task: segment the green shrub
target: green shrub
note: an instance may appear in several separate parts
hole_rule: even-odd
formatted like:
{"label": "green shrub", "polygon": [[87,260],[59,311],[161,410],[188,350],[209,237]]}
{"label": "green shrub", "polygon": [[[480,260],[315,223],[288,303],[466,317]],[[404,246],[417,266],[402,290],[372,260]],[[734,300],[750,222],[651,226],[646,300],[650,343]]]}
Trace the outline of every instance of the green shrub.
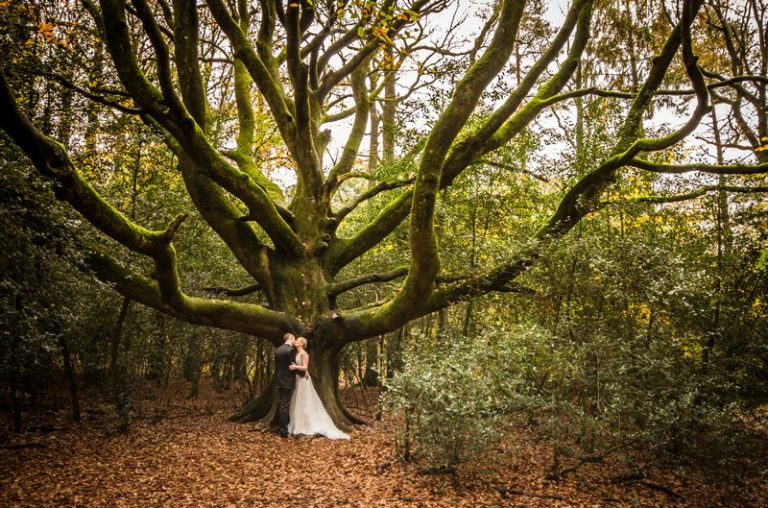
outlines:
{"label": "green shrub", "polygon": [[542,401],[537,400],[525,379],[526,372],[531,370],[530,358],[523,361],[530,351],[511,349],[503,331],[475,338],[453,337],[446,348],[420,343],[418,347],[406,352],[404,369],[388,381],[381,402],[386,410],[402,414],[402,420],[395,433],[399,453],[406,460],[416,457],[424,460],[433,468],[450,468],[482,451],[487,445],[500,437],[499,427],[501,418],[513,411],[523,411],[540,406]]}

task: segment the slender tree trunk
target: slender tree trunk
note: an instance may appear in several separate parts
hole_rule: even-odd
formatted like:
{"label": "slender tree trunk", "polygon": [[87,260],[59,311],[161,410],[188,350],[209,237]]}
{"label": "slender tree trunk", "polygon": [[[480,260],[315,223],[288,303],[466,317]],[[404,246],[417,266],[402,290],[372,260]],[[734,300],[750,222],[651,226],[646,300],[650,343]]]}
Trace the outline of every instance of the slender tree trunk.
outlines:
{"label": "slender tree trunk", "polygon": [[438,314],[436,333],[435,336],[440,337],[444,335],[446,331],[448,322],[448,312],[446,308],[440,309],[437,314]]}
{"label": "slender tree trunk", "polygon": [[[567,279],[567,290],[563,304],[558,307],[558,311],[555,318],[554,331],[553,333],[556,333],[561,320],[561,312],[564,314],[570,329],[571,315],[571,305],[576,284],[576,275],[578,267],[578,257],[575,252],[572,256]],[[582,229],[579,224],[577,231],[576,240],[578,241],[581,239]]]}
{"label": "slender tree trunk", "polygon": [[264,353],[265,346],[263,341],[258,341],[256,347],[256,360],[253,377],[253,382],[254,390],[259,393],[264,390],[266,382],[268,370],[268,360]]}
{"label": "slender tree trunk", "polygon": [[[715,300],[710,329],[707,335],[706,341],[702,349],[701,368],[704,375],[708,374],[711,361],[711,354],[720,333],[721,312],[723,292],[724,258],[730,243],[730,220],[727,195],[723,188],[727,183],[727,175],[718,175],[718,182],[719,187],[716,204],[716,230],[717,252],[714,296]],[[711,110],[712,128],[715,144],[718,164],[723,164],[724,156],[717,116],[715,107]]]}
{"label": "slender tree trunk", "polygon": [[[585,116],[584,111],[583,98],[579,96],[574,99],[576,114],[575,137],[577,160],[581,161],[584,147],[585,133]],[[574,88],[581,89],[583,85],[582,67],[580,62],[576,68]]]}
{"label": "slender tree trunk", "polygon": [[[471,205],[470,212],[470,231],[471,235],[470,256],[470,272],[473,273],[476,268],[477,246],[477,213],[479,200],[474,199]],[[473,299],[470,299],[467,303],[464,314],[462,326],[462,333],[465,337],[469,335],[471,327],[473,306]]]}
{"label": "slender tree trunk", "polygon": [[[9,382],[10,394],[10,398],[13,415],[13,422],[14,432],[21,433],[22,429],[22,421],[21,404],[17,394],[18,386],[18,369],[14,367],[11,369]],[[18,346],[16,345],[14,349]]]}
{"label": "slender tree trunk", "polygon": [[[380,119],[376,101],[371,106],[369,114],[370,134],[368,168],[370,174],[374,172],[378,165],[379,157],[379,135]],[[371,80],[371,93],[376,86],[374,78],[372,75]],[[369,188],[374,185],[373,181],[369,181]]]}
{"label": "slender tree trunk", "polygon": [[200,357],[201,353],[201,339],[196,333],[189,342],[189,348],[185,355],[183,367],[184,379],[190,383],[190,389],[187,398],[196,398],[199,394],[199,383],[202,371],[202,362]]}
{"label": "slender tree trunk", "polygon": [[164,372],[166,363],[165,352],[167,340],[166,333],[166,320],[164,314],[156,312],[157,332],[151,348],[147,378],[162,385],[162,381],[164,378]]}
{"label": "slender tree trunk", "polygon": [[[13,422],[14,432],[21,433],[22,429],[22,421],[21,404],[17,394],[18,390],[19,372],[20,364],[18,350],[21,341],[21,337],[17,334],[13,339],[11,343],[10,357],[11,361],[9,381],[10,400],[13,414]],[[20,314],[23,308],[23,302],[21,294],[17,294],[15,300],[16,314]]]}
{"label": "slender tree trunk", "polygon": [[354,345],[355,351],[356,360],[355,365],[355,376],[359,384],[363,383],[364,369],[364,363],[365,363],[363,355],[364,349],[362,344],[359,342]]}
{"label": "slender tree trunk", "polygon": [[120,340],[124,323],[130,306],[131,300],[127,297],[123,298],[121,306],[111,339],[110,374],[112,389],[112,393],[119,421],[119,429],[121,433],[127,431],[130,423],[129,418],[129,405],[127,389],[127,382],[125,368],[121,363],[119,358]]}
{"label": "slender tree trunk", "polygon": [[462,323],[462,336],[469,336],[471,329],[472,325],[473,309],[473,304],[474,300],[470,299],[466,305]]}
{"label": "slender tree trunk", "polygon": [[[382,138],[382,159],[385,164],[393,163],[395,156],[396,126],[397,99],[396,90],[396,73],[392,71],[385,74],[384,79],[384,91],[385,99],[382,110],[383,135]],[[388,45],[386,50],[391,56],[392,48]]]}
{"label": "slender tree trunk", "polygon": [[63,335],[59,335],[59,344],[62,350],[63,364],[71,399],[72,409],[72,418],[75,422],[79,422],[81,417],[80,411],[79,394],[77,379],[72,361],[72,355],[70,350],[69,343]]}
{"label": "slender tree trunk", "polygon": [[377,370],[379,337],[375,337],[365,341],[366,345],[365,352],[365,370],[363,376],[363,385],[366,387],[377,386],[379,382],[379,371]]}

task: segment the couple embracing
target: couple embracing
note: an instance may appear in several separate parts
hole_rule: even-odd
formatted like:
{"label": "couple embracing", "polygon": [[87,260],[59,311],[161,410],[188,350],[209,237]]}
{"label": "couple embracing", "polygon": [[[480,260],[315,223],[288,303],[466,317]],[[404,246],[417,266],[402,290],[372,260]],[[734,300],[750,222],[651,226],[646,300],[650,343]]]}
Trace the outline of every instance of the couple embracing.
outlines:
{"label": "couple embracing", "polygon": [[330,439],[349,439],[349,436],[337,428],[326,411],[314,387],[308,370],[309,364],[309,356],[306,350],[307,342],[304,337],[296,337],[291,333],[285,333],[284,338],[285,342],[275,350],[275,358],[276,378],[279,397],[278,406],[278,419],[280,427],[280,436],[285,437],[292,435],[322,435]]}

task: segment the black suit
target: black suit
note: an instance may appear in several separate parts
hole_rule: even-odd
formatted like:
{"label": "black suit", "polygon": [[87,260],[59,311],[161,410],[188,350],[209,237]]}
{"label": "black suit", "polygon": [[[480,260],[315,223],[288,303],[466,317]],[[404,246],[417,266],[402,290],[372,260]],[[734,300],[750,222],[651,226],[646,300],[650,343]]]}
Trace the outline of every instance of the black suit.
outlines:
{"label": "black suit", "polygon": [[295,362],[297,354],[296,350],[290,345],[288,343],[284,343],[275,350],[275,355],[276,380],[278,389],[294,390],[295,384],[295,373],[289,369],[289,365]]}
{"label": "black suit", "polygon": [[278,406],[278,418],[281,434],[287,434],[287,429],[290,419],[289,411],[290,401],[296,382],[296,374],[304,374],[300,371],[292,371],[288,368],[291,363],[295,363],[297,352],[291,345],[284,343],[275,350],[275,358],[276,380],[279,395]]}

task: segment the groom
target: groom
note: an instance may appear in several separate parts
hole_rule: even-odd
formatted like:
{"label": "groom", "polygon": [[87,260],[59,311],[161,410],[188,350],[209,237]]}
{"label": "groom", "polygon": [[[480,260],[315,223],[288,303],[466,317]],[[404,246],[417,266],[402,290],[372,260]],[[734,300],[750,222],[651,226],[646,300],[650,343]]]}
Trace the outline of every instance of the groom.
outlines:
{"label": "groom", "polygon": [[295,335],[289,332],[283,336],[285,342],[275,350],[276,382],[279,396],[278,403],[278,411],[279,433],[281,437],[288,437],[288,425],[290,421],[290,414],[289,410],[290,402],[296,381],[296,374],[304,375],[303,371],[291,371],[289,366],[295,362],[297,353],[293,346]]}

